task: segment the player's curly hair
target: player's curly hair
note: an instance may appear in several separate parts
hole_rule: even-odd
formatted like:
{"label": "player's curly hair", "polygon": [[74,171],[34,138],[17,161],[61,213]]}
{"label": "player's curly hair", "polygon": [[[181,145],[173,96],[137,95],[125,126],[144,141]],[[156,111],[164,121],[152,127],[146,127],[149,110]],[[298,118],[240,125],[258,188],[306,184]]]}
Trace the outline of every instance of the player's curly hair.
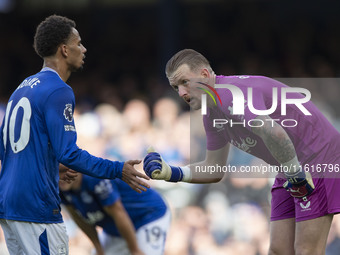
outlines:
{"label": "player's curly hair", "polygon": [[169,77],[178,69],[181,65],[186,64],[189,66],[190,70],[195,71],[202,66],[208,68],[209,71],[212,72],[212,70],[208,60],[201,54],[198,52],[192,49],[185,49],[178,52],[167,62],[165,70],[166,76]]}
{"label": "player's curly hair", "polygon": [[72,20],[62,16],[52,15],[48,17],[38,25],[34,38],[34,48],[36,52],[40,57],[45,58],[43,57],[53,56],[57,51],[59,45],[66,42],[72,32],[72,28],[76,28],[76,23]]}

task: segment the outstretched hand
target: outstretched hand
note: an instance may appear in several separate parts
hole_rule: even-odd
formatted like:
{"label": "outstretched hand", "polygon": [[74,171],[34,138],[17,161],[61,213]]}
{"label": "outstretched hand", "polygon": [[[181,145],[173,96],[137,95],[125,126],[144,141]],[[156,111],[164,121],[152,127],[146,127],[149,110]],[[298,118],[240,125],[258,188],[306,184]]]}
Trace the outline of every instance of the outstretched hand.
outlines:
{"label": "outstretched hand", "polygon": [[134,167],[135,164],[137,164],[141,163],[141,160],[129,160],[124,163],[124,164],[122,172],[122,177],[121,179],[128,184],[131,188],[139,193],[148,189],[146,188],[150,188],[149,184],[148,184],[137,177],[143,178],[147,180],[150,180],[150,178],[144,174],[137,171]]}

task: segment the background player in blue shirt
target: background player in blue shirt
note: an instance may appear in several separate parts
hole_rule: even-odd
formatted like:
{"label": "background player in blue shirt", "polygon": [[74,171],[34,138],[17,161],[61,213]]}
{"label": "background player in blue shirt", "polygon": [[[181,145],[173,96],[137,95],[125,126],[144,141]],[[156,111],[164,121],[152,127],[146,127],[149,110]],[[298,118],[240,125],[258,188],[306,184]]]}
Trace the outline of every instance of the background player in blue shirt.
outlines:
{"label": "background player in blue shirt", "polygon": [[38,25],[34,39],[34,46],[36,53],[44,59],[43,68],[40,72],[25,79],[12,94],[7,105],[5,116],[0,131],[0,158],[2,165],[0,176],[0,223],[3,229],[10,254],[56,254],[61,255],[68,254],[68,240],[60,211],[60,202],[58,186],[58,180],[59,162],[77,171],[101,178],[120,178],[125,181],[135,190],[139,192],[146,190],[147,184],[136,177],[149,178],[134,169],[133,165],[141,162],[138,159],[124,162],[112,161],[96,157],[81,149],[76,144],[77,136],[73,116],[75,100],[72,88],[65,83],[73,72],[83,68],[86,49],[82,43],[74,21],[64,17],[52,15]]}
{"label": "background player in blue shirt", "polygon": [[[62,201],[66,206],[70,214],[74,220],[90,239],[96,249],[97,255],[110,254],[129,255],[159,255],[163,254],[166,234],[170,223],[170,214],[165,203],[159,194],[155,190],[150,189],[140,194],[135,192],[125,183],[118,179],[112,180],[95,178],[90,176],[79,174],[74,182],[68,183],[60,180],[60,188]],[[103,231],[98,237],[96,226],[102,227]]]}

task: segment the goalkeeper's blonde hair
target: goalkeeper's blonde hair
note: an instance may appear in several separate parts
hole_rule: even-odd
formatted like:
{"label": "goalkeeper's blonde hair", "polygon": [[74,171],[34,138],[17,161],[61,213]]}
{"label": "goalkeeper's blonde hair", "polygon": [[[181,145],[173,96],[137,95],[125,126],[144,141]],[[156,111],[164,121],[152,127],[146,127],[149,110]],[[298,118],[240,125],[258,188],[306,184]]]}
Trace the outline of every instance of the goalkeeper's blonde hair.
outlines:
{"label": "goalkeeper's blonde hair", "polygon": [[196,51],[192,49],[185,49],[178,52],[167,62],[165,70],[166,76],[169,77],[181,66],[184,64],[188,65],[191,71],[197,71],[198,69],[203,67],[208,69],[210,71],[209,72],[213,73],[212,69],[209,62],[203,55]]}

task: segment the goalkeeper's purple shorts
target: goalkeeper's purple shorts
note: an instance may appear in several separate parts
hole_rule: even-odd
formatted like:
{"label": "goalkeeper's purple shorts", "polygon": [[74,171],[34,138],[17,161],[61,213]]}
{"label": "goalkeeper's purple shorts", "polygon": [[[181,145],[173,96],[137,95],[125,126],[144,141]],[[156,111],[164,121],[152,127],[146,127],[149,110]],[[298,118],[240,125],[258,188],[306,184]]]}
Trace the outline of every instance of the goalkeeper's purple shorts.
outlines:
{"label": "goalkeeper's purple shorts", "polygon": [[315,189],[312,194],[304,198],[293,198],[288,191],[285,190],[282,186],[286,179],[276,178],[272,188],[271,217],[271,221],[280,220],[290,218],[295,218],[297,222],[316,218],[330,214],[335,214],[340,212],[340,174],[339,172],[337,178],[313,178]]}

